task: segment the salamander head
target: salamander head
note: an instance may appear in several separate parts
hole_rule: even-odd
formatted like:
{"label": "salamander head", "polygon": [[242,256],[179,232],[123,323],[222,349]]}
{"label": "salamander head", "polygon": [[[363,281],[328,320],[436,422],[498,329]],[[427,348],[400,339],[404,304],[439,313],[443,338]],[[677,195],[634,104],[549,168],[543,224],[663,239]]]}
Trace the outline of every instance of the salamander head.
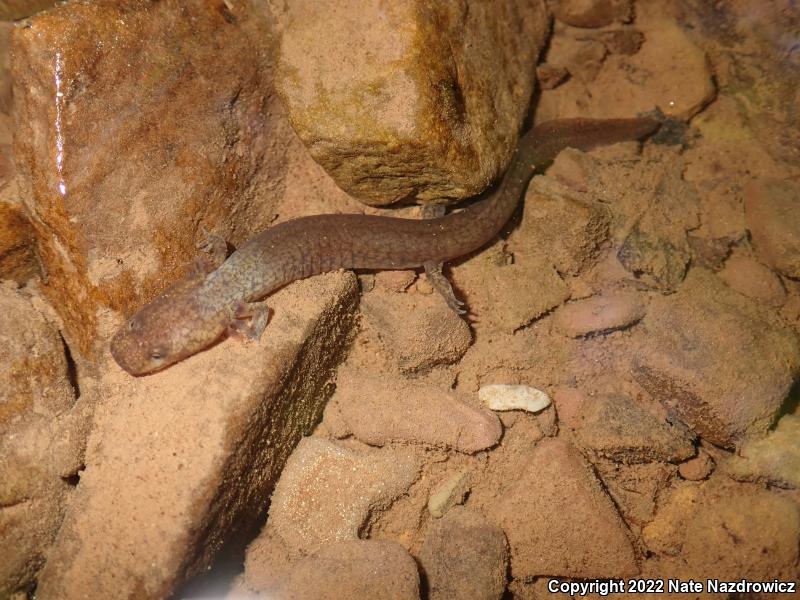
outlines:
{"label": "salamander head", "polygon": [[143,375],[157,371],[175,363],[211,345],[224,332],[224,323],[211,323],[202,314],[190,297],[169,295],[160,297],[144,307],[125,322],[111,340],[111,354],[118,364],[131,375]]}

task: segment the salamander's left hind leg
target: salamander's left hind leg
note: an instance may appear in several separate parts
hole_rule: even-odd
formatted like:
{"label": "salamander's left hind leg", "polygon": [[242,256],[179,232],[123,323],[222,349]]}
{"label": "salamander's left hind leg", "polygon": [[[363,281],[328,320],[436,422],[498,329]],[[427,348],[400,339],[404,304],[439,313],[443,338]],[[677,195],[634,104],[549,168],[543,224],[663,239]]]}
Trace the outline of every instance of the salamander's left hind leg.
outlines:
{"label": "salamander's left hind leg", "polygon": [[464,302],[457,298],[450,282],[442,273],[442,263],[424,263],[424,268],[428,279],[432,285],[443,297],[450,308],[459,315],[467,313]]}
{"label": "salamander's left hind leg", "polygon": [[[448,306],[458,314],[465,314],[467,311],[463,302],[456,297],[452,285],[442,273],[443,263],[428,262],[423,264],[427,277],[431,284],[444,298]],[[423,218],[428,219],[439,218],[445,215],[445,207],[441,205],[433,205],[429,204],[421,207],[421,211]]]}
{"label": "salamander's left hind leg", "polygon": [[228,333],[233,336],[243,338],[250,341],[257,341],[259,340],[269,321],[271,311],[265,302],[253,302],[247,303],[241,302],[237,308],[233,320],[228,326]]}

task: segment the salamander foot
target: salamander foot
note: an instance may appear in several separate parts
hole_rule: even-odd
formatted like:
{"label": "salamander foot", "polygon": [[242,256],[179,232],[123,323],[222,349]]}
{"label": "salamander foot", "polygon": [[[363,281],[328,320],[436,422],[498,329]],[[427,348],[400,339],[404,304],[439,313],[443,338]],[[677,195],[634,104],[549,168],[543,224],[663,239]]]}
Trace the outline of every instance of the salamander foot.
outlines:
{"label": "salamander foot", "polygon": [[450,308],[459,315],[467,313],[464,302],[458,299],[455,294],[451,284],[442,273],[442,263],[424,263],[424,268],[427,276],[432,285],[443,297]]}

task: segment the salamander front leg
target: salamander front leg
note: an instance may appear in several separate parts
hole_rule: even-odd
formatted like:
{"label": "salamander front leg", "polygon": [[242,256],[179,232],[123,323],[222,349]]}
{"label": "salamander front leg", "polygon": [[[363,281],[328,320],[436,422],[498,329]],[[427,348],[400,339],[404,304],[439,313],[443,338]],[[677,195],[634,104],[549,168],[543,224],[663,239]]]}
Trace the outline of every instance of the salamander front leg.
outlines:
{"label": "salamander front leg", "polygon": [[463,302],[456,297],[451,284],[442,273],[442,263],[434,263],[430,262],[423,265],[428,279],[432,285],[444,298],[448,306],[458,314],[465,314],[467,311]]}
{"label": "salamander front leg", "polygon": [[257,341],[259,340],[269,321],[270,315],[270,309],[265,302],[252,302],[250,303],[240,303],[234,315],[234,319],[228,326],[228,334],[238,337],[242,337],[250,341]]}

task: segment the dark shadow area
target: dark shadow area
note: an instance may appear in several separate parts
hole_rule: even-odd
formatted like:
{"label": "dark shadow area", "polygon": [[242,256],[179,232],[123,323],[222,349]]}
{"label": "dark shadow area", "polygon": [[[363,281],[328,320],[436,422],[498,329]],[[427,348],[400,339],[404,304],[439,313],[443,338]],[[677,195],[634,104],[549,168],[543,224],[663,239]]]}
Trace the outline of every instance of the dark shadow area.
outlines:
{"label": "dark shadow area", "polygon": [[78,382],[77,371],[77,367],[68,344],[61,333],[58,333],[64,349],[64,353],[67,365],[67,375],[70,386],[73,388],[74,392],[75,400],[79,399],[81,395],[80,387]]}
{"label": "dark shadow area", "polygon": [[267,521],[269,502],[264,507],[263,512],[248,531],[243,532],[227,542],[219,551],[216,558],[208,570],[192,578],[177,589],[168,600],[208,600],[224,598],[232,591],[234,581],[244,570],[245,553],[248,545],[260,534]]}
{"label": "dark shadow area", "polygon": [[794,382],[778,414],[778,419],[788,414],[796,414],[800,415],[798,411],[800,407],[800,378],[797,378]]}

